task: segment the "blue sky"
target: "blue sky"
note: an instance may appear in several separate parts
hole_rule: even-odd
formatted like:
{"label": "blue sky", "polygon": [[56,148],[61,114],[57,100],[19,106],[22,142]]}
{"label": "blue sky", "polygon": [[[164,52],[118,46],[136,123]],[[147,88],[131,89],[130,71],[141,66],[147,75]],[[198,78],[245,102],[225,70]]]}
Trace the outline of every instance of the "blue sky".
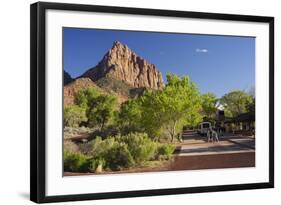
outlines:
{"label": "blue sky", "polygon": [[166,74],[169,72],[177,74],[181,76],[188,75],[198,86],[202,93],[213,92],[219,97],[232,90],[237,89],[248,90],[255,85],[255,38],[251,37],[222,36],[214,35],[177,34],[150,32],[117,31],[111,30],[84,29],[72,28],[64,28],[63,32],[64,38],[63,55],[64,53],[64,69],[73,77],[78,77],[88,69],[95,66],[102,58],[107,51],[111,48],[114,41],[119,41],[126,45],[139,55],[155,65],[162,73],[164,80],[166,80]]}

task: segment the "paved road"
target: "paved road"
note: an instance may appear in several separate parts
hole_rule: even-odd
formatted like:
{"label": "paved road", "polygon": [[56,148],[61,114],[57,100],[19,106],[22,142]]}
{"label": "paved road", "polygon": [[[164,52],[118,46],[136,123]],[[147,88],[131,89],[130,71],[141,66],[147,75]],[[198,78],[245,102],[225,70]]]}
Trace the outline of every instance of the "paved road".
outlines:
{"label": "paved road", "polygon": [[220,154],[226,153],[249,152],[253,152],[255,151],[254,144],[254,140],[252,139],[229,139],[227,140],[222,140],[218,142],[214,143],[207,142],[203,140],[185,140],[181,145],[180,152],[179,150],[178,155],[190,155],[209,154],[215,154],[222,153]]}
{"label": "paved road", "polygon": [[228,134],[226,134],[223,136],[219,137],[220,141],[218,142],[207,142],[207,138],[199,135],[195,132],[191,130],[187,130],[183,132],[183,142],[179,144],[180,148],[178,155],[182,155],[187,156],[187,155],[214,154],[232,153],[249,152],[254,152],[255,150],[255,140],[253,137],[247,136],[240,136]]}
{"label": "paved road", "polygon": [[212,143],[207,141],[206,137],[199,136],[197,133],[191,130],[183,131],[183,142],[177,145],[181,148],[176,153],[174,162],[171,168],[173,170],[203,169],[214,168],[246,167],[250,167],[255,166],[255,139],[250,136],[239,136],[235,135],[227,134],[221,137],[219,142]]}

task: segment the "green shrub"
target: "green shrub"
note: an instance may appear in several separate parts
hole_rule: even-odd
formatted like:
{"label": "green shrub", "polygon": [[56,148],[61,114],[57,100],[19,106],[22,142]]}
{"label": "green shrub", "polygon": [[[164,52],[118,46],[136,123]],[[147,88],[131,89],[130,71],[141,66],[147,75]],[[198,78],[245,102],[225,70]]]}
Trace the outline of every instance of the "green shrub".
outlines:
{"label": "green shrub", "polygon": [[110,168],[112,170],[119,170],[124,167],[126,168],[132,166],[134,163],[134,161],[128,149],[126,144],[118,143],[120,144],[116,144],[108,150],[105,157],[106,161],[106,166]]}
{"label": "green shrub", "polygon": [[123,167],[128,167],[133,165],[134,161],[128,149],[126,144],[121,142],[116,141],[114,137],[110,137],[106,139],[102,140],[102,137],[98,137],[90,142],[91,150],[88,154],[91,156],[94,161],[92,166],[96,167],[96,162],[101,160],[104,162],[103,166],[112,170],[119,170]]}
{"label": "green shrub", "polygon": [[79,147],[80,151],[84,154],[90,156],[95,159],[98,158],[103,158],[103,157],[108,150],[115,144],[117,143],[114,138],[110,137],[104,140],[102,140],[102,138],[98,136],[93,140],[87,143],[80,144]]}
{"label": "green shrub", "polygon": [[128,149],[130,152],[134,160],[137,164],[141,164],[146,161],[148,161],[154,158],[157,150],[157,143],[153,142],[148,136],[146,133],[131,133],[129,134],[124,136],[120,136],[116,139],[119,141],[124,143],[128,145]]}
{"label": "green shrub", "polygon": [[92,145],[89,143],[80,143],[78,144],[79,150],[82,154],[87,155],[89,156],[92,150]]}
{"label": "green shrub", "polygon": [[79,150],[79,146],[70,140],[64,140],[64,150],[66,150],[72,152],[78,152]]}
{"label": "green shrub", "polygon": [[[158,146],[157,153],[158,159],[159,157],[161,158],[165,157],[163,158],[169,159],[172,155],[175,150],[175,145],[171,144],[159,144]],[[162,157],[160,157],[161,155]]]}
{"label": "green shrub", "polygon": [[79,152],[71,152],[67,150],[64,150],[64,171],[79,172],[84,172],[89,171],[91,161],[89,157]]}
{"label": "green shrub", "polygon": [[92,159],[91,162],[91,168],[92,170],[96,170],[99,165],[102,165],[103,168],[106,164],[106,161],[105,160],[101,158],[96,158],[98,159]]}
{"label": "green shrub", "polygon": [[80,107],[76,105],[71,105],[73,106],[68,106],[64,107],[64,126],[75,127],[79,127],[79,124],[87,121],[86,113],[85,109]]}
{"label": "green shrub", "polygon": [[104,139],[97,137],[93,140],[87,143],[79,145],[79,149],[81,153],[76,153],[66,152],[65,157],[65,168],[73,171],[90,170],[95,170],[100,164],[104,168],[108,168],[112,170],[120,170],[123,168],[127,168],[132,166],[137,165],[145,164],[145,162],[157,159],[169,159],[175,150],[175,146],[171,144],[160,144],[151,140],[146,133],[130,133],[130,134],[122,136],[121,135]]}
{"label": "green shrub", "polygon": [[105,156],[110,150],[113,146],[117,144],[117,143],[113,137],[110,137],[106,139],[102,140],[102,138],[100,137],[96,137],[96,139],[95,139],[90,142],[92,150],[91,149],[90,155],[94,158],[105,158]]}

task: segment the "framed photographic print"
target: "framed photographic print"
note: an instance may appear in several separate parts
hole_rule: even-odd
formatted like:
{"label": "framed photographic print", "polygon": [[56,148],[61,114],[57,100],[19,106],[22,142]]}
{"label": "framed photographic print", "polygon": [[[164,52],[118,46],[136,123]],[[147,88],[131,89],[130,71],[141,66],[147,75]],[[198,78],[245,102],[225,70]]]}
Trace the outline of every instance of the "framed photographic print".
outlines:
{"label": "framed photographic print", "polygon": [[37,203],[130,197],[265,188],[274,188],[274,17],[221,14],[149,9],[39,2],[31,5],[31,151],[30,155],[31,165],[31,200]]}

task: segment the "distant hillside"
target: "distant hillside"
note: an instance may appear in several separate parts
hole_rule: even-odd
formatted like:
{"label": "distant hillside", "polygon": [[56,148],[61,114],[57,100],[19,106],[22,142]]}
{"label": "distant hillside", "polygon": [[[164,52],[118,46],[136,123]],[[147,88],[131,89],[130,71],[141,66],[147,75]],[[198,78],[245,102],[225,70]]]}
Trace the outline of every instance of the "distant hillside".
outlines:
{"label": "distant hillside", "polygon": [[72,105],[74,102],[74,97],[77,92],[82,89],[93,88],[97,89],[100,92],[105,94],[109,94],[115,96],[116,96],[118,104],[120,104],[125,101],[128,100],[129,96],[130,95],[118,93],[113,90],[109,89],[103,89],[94,83],[91,79],[87,78],[79,78],[77,79],[76,79],[70,83],[64,86],[64,105]]}
{"label": "distant hillside", "polygon": [[73,81],[73,79],[70,75],[70,74],[65,71],[64,72],[64,85],[65,85]]}

